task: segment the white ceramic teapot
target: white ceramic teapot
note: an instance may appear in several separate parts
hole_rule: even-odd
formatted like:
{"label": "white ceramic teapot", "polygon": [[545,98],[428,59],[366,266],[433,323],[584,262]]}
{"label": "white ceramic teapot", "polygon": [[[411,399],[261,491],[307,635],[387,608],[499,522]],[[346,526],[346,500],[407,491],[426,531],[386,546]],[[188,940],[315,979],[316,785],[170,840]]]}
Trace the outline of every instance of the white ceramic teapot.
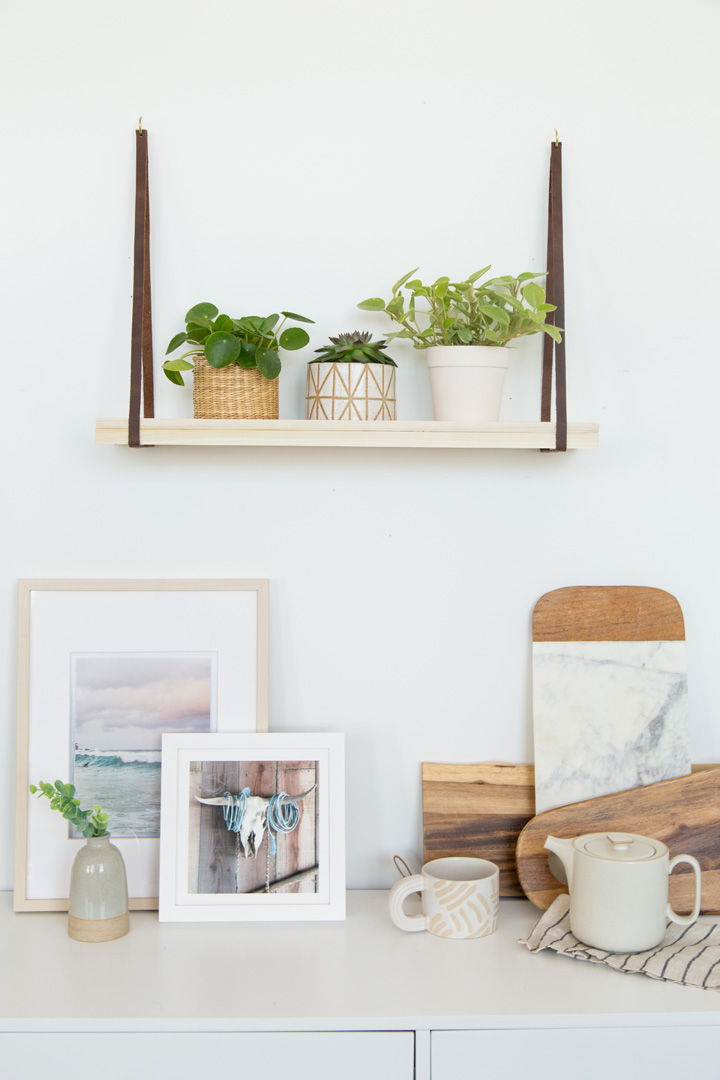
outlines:
{"label": "white ceramic teapot", "polygon": [[[570,892],[570,923],[573,934],[582,942],[609,952],[641,952],[655,947],[664,938],[667,918],[681,925],[689,925],[697,919],[700,909],[701,887],[701,871],[697,860],[689,855],[679,855],[670,860],[667,846],[660,841],[639,835],[622,833],[592,833],[568,840],[547,836],[545,847],[558,856],[564,867]],[[676,914],[668,902],[669,873],[683,861],[693,867],[695,890],[693,911],[686,916]]]}

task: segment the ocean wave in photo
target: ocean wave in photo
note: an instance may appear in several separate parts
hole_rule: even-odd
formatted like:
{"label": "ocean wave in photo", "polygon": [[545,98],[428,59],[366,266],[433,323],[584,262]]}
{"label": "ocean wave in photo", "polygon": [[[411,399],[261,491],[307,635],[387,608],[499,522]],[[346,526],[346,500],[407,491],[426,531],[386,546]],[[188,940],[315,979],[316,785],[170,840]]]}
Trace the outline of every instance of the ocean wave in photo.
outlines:
{"label": "ocean wave in photo", "polygon": [[[160,795],[161,751],[124,749],[99,751],[77,748],[74,757],[73,781],[83,809],[99,803],[109,815],[110,834],[115,838],[128,837],[157,838],[160,832]],[[79,835],[71,826],[71,835]]]}

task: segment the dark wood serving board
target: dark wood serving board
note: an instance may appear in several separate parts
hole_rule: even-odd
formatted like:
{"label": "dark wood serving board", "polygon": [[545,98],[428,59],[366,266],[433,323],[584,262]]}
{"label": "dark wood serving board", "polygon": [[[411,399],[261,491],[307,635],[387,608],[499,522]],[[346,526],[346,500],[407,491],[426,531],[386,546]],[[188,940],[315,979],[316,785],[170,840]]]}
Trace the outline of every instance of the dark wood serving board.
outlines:
{"label": "dark wood serving board", "polygon": [[[523,828],[517,841],[516,858],[518,878],[525,894],[538,908],[547,909],[557,896],[568,891],[567,886],[558,881],[551,872],[544,844],[548,834],[566,839],[593,832],[632,832],[663,841],[669,847],[671,857],[682,853],[694,855],[699,861],[702,871],[702,913],[720,913],[720,765],[693,766],[693,774],[549,810],[533,818]],[[682,914],[692,909],[693,877],[689,867],[682,865],[670,876],[670,898],[674,908]]]}
{"label": "dark wood serving board", "polygon": [[424,861],[451,856],[471,856],[489,859],[500,867],[500,896],[523,896],[515,865],[515,847],[520,830],[534,814],[534,770],[532,765],[491,762],[475,764],[444,764],[422,763]]}

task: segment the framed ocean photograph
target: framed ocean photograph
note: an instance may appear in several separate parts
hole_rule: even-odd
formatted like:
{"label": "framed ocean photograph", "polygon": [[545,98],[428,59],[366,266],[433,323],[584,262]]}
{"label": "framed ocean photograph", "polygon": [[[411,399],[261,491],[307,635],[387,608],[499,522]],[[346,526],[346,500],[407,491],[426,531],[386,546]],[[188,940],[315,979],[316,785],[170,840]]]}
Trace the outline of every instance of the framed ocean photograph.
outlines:
{"label": "framed ocean photograph", "polygon": [[336,920],[345,918],[344,813],[344,737],[340,734],[268,734],[257,735],[209,733],[163,735],[163,765],[161,851],[159,916],[161,921],[249,921]]}
{"label": "framed ocean photograph", "polygon": [[132,908],[156,908],[158,895],[162,734],[267,731],[268,582],[263,580],[199,581],[42,580],[19,582],[18,779],[16,821],[15,910],[64,910],[67,906],[70,866],[83,838],[66,822],[28,794],[29,784],[60,779],[73,784],[83,809],[99,803],[109,815],[112,838],[125,857]]}

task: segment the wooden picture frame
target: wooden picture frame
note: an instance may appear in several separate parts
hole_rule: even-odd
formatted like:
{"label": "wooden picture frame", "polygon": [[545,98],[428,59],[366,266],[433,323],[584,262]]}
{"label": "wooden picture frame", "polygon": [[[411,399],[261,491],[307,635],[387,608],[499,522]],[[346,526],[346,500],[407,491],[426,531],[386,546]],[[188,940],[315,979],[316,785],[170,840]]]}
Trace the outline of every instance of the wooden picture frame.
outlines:
{"label": "wooden picture frame", "polygon": [[[157,909],[159,862],[159,743],[162,730],[268,731],[268,580],[233,580],[87,580],[35,579],[19,581],[17,776],[14,910],[67,910],[70,868],[82,840],[71,836],[67,822],[44,801],[29,794],[29,783],[74,779],[88,787],[94,774],[96,784],[125,793],[124,811],[104,804],[110,815],[110,829],[124,815],[124,835],[113,838],[126,862],[131,909]],[[157,768],[157,776],[137,784],[141,807],[134,816],[133,785],[141,769]],[[99,768],[110,765],[124,771],[111,780]],[[113,740],[123,747],[113,754]]]}
{"label": "wooden picture frame", "polygon": [[345,918],[344,811],[344,736],[340,734],[217,734],[163,735],[159,921],[197,922],[214,921],[240,921],[341,920]]}

